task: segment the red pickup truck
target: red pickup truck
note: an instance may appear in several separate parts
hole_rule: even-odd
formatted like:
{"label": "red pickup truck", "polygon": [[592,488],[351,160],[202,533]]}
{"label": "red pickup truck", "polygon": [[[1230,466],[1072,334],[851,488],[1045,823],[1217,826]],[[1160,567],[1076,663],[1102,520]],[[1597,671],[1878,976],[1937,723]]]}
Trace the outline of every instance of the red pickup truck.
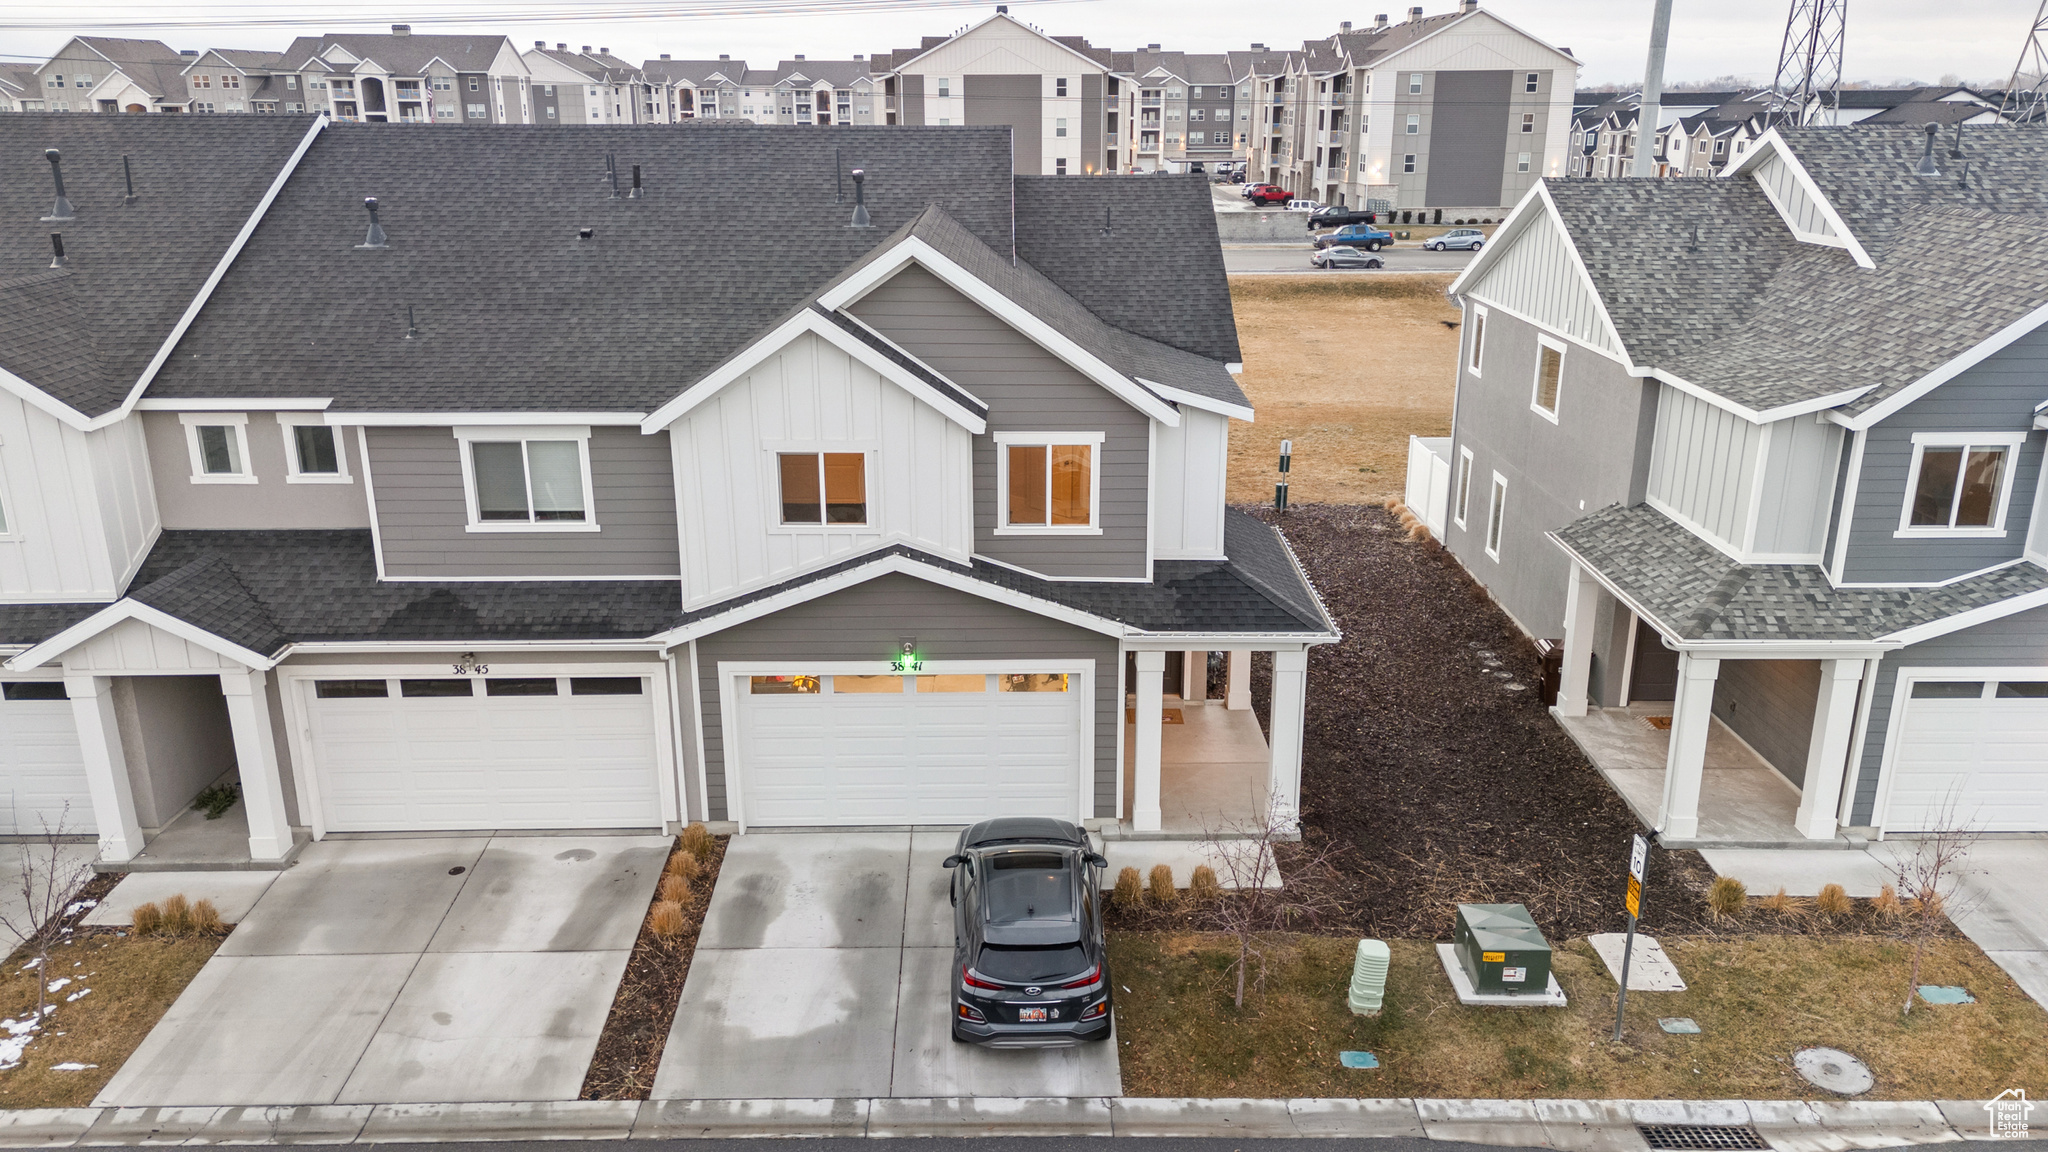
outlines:
{"label": "red pickup truck", "polygon": [[1292,193],[1274,184],[1254,184],[1246,187],[1241,194],[1252,203],[1261,207],[1274,203],[1284,203],[1294,198]]}

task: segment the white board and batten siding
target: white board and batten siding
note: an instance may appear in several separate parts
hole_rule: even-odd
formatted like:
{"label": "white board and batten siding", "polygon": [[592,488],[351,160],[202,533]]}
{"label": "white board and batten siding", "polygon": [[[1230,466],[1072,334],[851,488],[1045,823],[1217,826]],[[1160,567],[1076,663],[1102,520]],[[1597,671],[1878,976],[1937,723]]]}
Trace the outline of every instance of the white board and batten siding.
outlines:
{"label": "white board and batten siding", "polygon": [[[943,557],[966,562],[972,550],[972,440],[968,431],[815,335],[805,335],[670,425],[683,544],[685,605],[694,607],[900,540]],[[868,521],[865,526],[787,527],[781,525],[778,452],[866,452]]]}
{"label": "white board and batten siding", "polygon": [[1228,459],[1229,417],[1183,406],[1180,427],[1155,424],[1154,497],[1154,556],[1158,559],[1224,560],[1224,535]]}
{"label": "white board and batten siding", "polygon": [[1803,187],[1793,166],[1782,154],[1773,154],[1758,164],[1752,173],[1798,240],[1837,247],[1846,247],[1845,242],[1827,219],[1818,201]]}
{"label": "white board and batten siding", "polygon": [[5,508],[6,530],[0,533],[0,602],[94,601],[115,599],[158,532],[159,522],[139,421],[133,417],[92,433],[75,429],[13,395],[0,392],[0,504]]}
{"label": "white board and batten siding", "polygon": [[1569,241],[1556,219],[1546,210],[1533,210],[1517,236],[1496,241],[1499,251],[1491,267],[1463,292],[1468,297],[1504,309],[1621,361],[1626,356],[1606,319],[1594,291],[1573,260]]}
{"label": "white board and batten siding", "polygon": [[175,673],[214,674],[247,670],[243,664],[144,622],[130,618],[65,652],[61,660],[65,673],[76,675],[123,675],[141,673]]}
{"label": "white board and batten siding", "polygon": [[1810,413],[1762,425],[1667,384],[1661,387],[1647,491],[1647,502],[1746,562],[1818,562],[1825,544],[1834,474],[1843,442],[1841,428],[1819,423]]}

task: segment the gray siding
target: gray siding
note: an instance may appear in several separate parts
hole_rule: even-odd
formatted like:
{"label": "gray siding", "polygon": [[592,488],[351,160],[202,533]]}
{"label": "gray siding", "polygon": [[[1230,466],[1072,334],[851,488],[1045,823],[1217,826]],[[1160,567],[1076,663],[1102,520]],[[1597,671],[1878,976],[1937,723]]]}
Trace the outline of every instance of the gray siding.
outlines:
{"label": "gray siding", "polygon": [[1761,556],[1806,558],[1810,562],[1821,557],[1833,500],[1831,484],[1837,473],[1845,429],[1810,415],[1777,420],[1770,425],[1764,472],[1757,496],[1759,506],[1754,551]]}
{"label": "gray siding", "polygon": [[1121,726],[1120,647],[1115,639],[903,575],[888,575],[698,640],[697,645],[707,788],[711,819],[729,819],[717,668],[718,661],[815,660],[870,660],[897,648],[905,636],[915,636],[922,653],[930,660],[1087,659],[1096,662],[1094,805],[1098,817],[1116,812],[1117,734]]}
{"label": "gray siding", "polygon": [[593,428],[590,440],[592,482],[591,505],[599,532],[469,533],[458,445],[449,427],[428,428],[376,428],[367,430],[380,539],[386,573],[393,577],[450,578],[679,576],[680,558],[671,457],[667,432],[645,436],[635,428]]}
{"label": "gray siding", "polygon": [[142,676],[114,678],[114,698],[139,824],[145,828],[160,829],[183,812],[197,794],[211,782],[237,767],[227,708],[218,676]]}
{"label": "gray siding", "polygon": [[[1544,161],[1550,116],[1549,103],[1556,72],[1537,69],[1537,93],[1525,92],[1528,69],[1518,69],[1510,73],[1511,102],[1499,205],[1512,206],[1545,174]],[[1534,115],[1533,132],[1521,133],[1521,118],[1524,113]],[[1530,152],[1530,166],[1527,172],[1518,171],[1518,155],[1522,152]],[[1485,207],[1489,205],[1450,205],[1445,207]]]}
{"label": "gray siding", "polygon": [[[974,438],[975,552],[1050,576],[1088,578],[1146,578],[1149,419],[920,267],[912,266],[852,306],[855,314],[990,405],[988,433]],[[1006,431],[1102,431],[1106,436],[1100,468],[1100,536],[996,536],[997,458],[992,434]]]}
{"label": "gray siding", "polygon": [[1088,73],[1079,77],[1082,110],[1079,128],[1080,141],[1080,166],[1076,174],[1085,174],[1103,171],[1105,162],[1104,123],[1104,77],[1096,73]]}
{"label": "gray siding", "polygon": [[1432,143],[1424,204],[1432,207],[1495,206],[1501,204],[1507,146],[1502,123],[1509,118],[1510,86],[1516,75],[1505,71],[1439,71],[1435,73],[1431,116],[1426,128]]}
{"label": "gray siding", "polygon": [[1712,712],[1793,783],[1802,787],[1822,669],[1818,660],[1726,660],[1720,664]]}
{"label": "gray siding", "polygon": [[906,74],[898,78],[899,99],[898,104],[900,123],[907,125],[922,125],[924,121],[923,99],[924,91],[924,77],[920,74]]}
{"label": "gray siding", "polygon": [[2042,400],[2042,378],[2048,374],[2048,330],[2036,330],[1867,431],[1842,578],[1846,583],[1937,582],[2013,560],[2022,554],[2033,508],[2046,435],[2034,430],[2018,452],[2003,538],[1895,538],[1908,495],[1906,489],[1914,452],[1913,432],[2017,432],[2031,429],[2034,406]]}
{"label": "gray siding", "polygon": [[2040,607],[1913,645],[1887,658],[1880,664],[1866,729],[1866,741],[1854,788],[1851,825],[1866,826],[1872,822],[1885,744],[1892,717],[1898,670],[1903,667],[2040,667],[2048,664],[2048,607]]}
{"label": "gray siding", "polygon": [[336,428],[337,449],[346,454],[351,483],[288,483],[284,435],[273,413],[249,413],[246,429],[251,467],[257,484],[194,484],[185,427],[176,412],[141,413],[159,511],[165,529],[362,529],[370,526],[355,429]]}
{"label": "gray siding", "polygon": [[1008,126],[1012,128],[1013,169],[1016,174],[1042,175],[1042,78],[1036,74],[1004,75],[970,75],[962,77],[962,84],[965,124],[980,126]]}
{"label": "gray siding", "polygon": [[[1559,395],[1559,421],[1555,425],[1530,408],[1537,352],[1536,328],[1495,309],[1485,323],[1484,379],[1460,372],[1451,455],[1454,483],[1462,449],[1473,450],[1472,489],[1465,527],[1457,525],[1455,490],[1444,542],[1522,626],[1542,638],[1561,636],[1569,561],[1546,534],[1606,505],[1640,503],[1647,475],[1651,424],[1655,416],[1655,383],[1631,377],[1616,363],[1575,345],[1565,355]],[[1507,479],[1508,491],[1500,561],[1485,555],[1484,544],[1491,477],[1496,470]],[[1463,331],[1471,331],[1469,307]]]}

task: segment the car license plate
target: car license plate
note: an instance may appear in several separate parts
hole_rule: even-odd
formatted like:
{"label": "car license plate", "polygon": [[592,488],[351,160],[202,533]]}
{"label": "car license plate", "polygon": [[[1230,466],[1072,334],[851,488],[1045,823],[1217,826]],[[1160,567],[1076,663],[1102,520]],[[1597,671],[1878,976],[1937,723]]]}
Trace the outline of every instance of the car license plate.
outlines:
{"label": "car license plate", "polygon": [[1047,1009],[1042,1007],[1025,1007],[1019,1009],[1019,1020],[1023,1023],[1045,1022],[1047,1018]]}

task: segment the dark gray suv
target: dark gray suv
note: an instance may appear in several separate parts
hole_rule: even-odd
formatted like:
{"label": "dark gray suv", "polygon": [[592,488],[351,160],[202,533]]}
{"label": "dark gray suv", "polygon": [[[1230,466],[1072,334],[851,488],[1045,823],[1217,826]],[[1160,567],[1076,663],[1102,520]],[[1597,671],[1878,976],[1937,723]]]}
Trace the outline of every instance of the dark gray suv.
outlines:
{"label": "dark gray suv", "polygon": [[965,830],[944,867],[951,869],[956,941],[953,981],[952,1034],[956,1041],[1003,1048],[1054,1047],[1107,1039],[1111,1032],[1110,984],[1100,907],[1100,880],[1107,861],[1093,851],[1086,832],[1074,824],[1050,818],[1012,817],[983,821]]}

